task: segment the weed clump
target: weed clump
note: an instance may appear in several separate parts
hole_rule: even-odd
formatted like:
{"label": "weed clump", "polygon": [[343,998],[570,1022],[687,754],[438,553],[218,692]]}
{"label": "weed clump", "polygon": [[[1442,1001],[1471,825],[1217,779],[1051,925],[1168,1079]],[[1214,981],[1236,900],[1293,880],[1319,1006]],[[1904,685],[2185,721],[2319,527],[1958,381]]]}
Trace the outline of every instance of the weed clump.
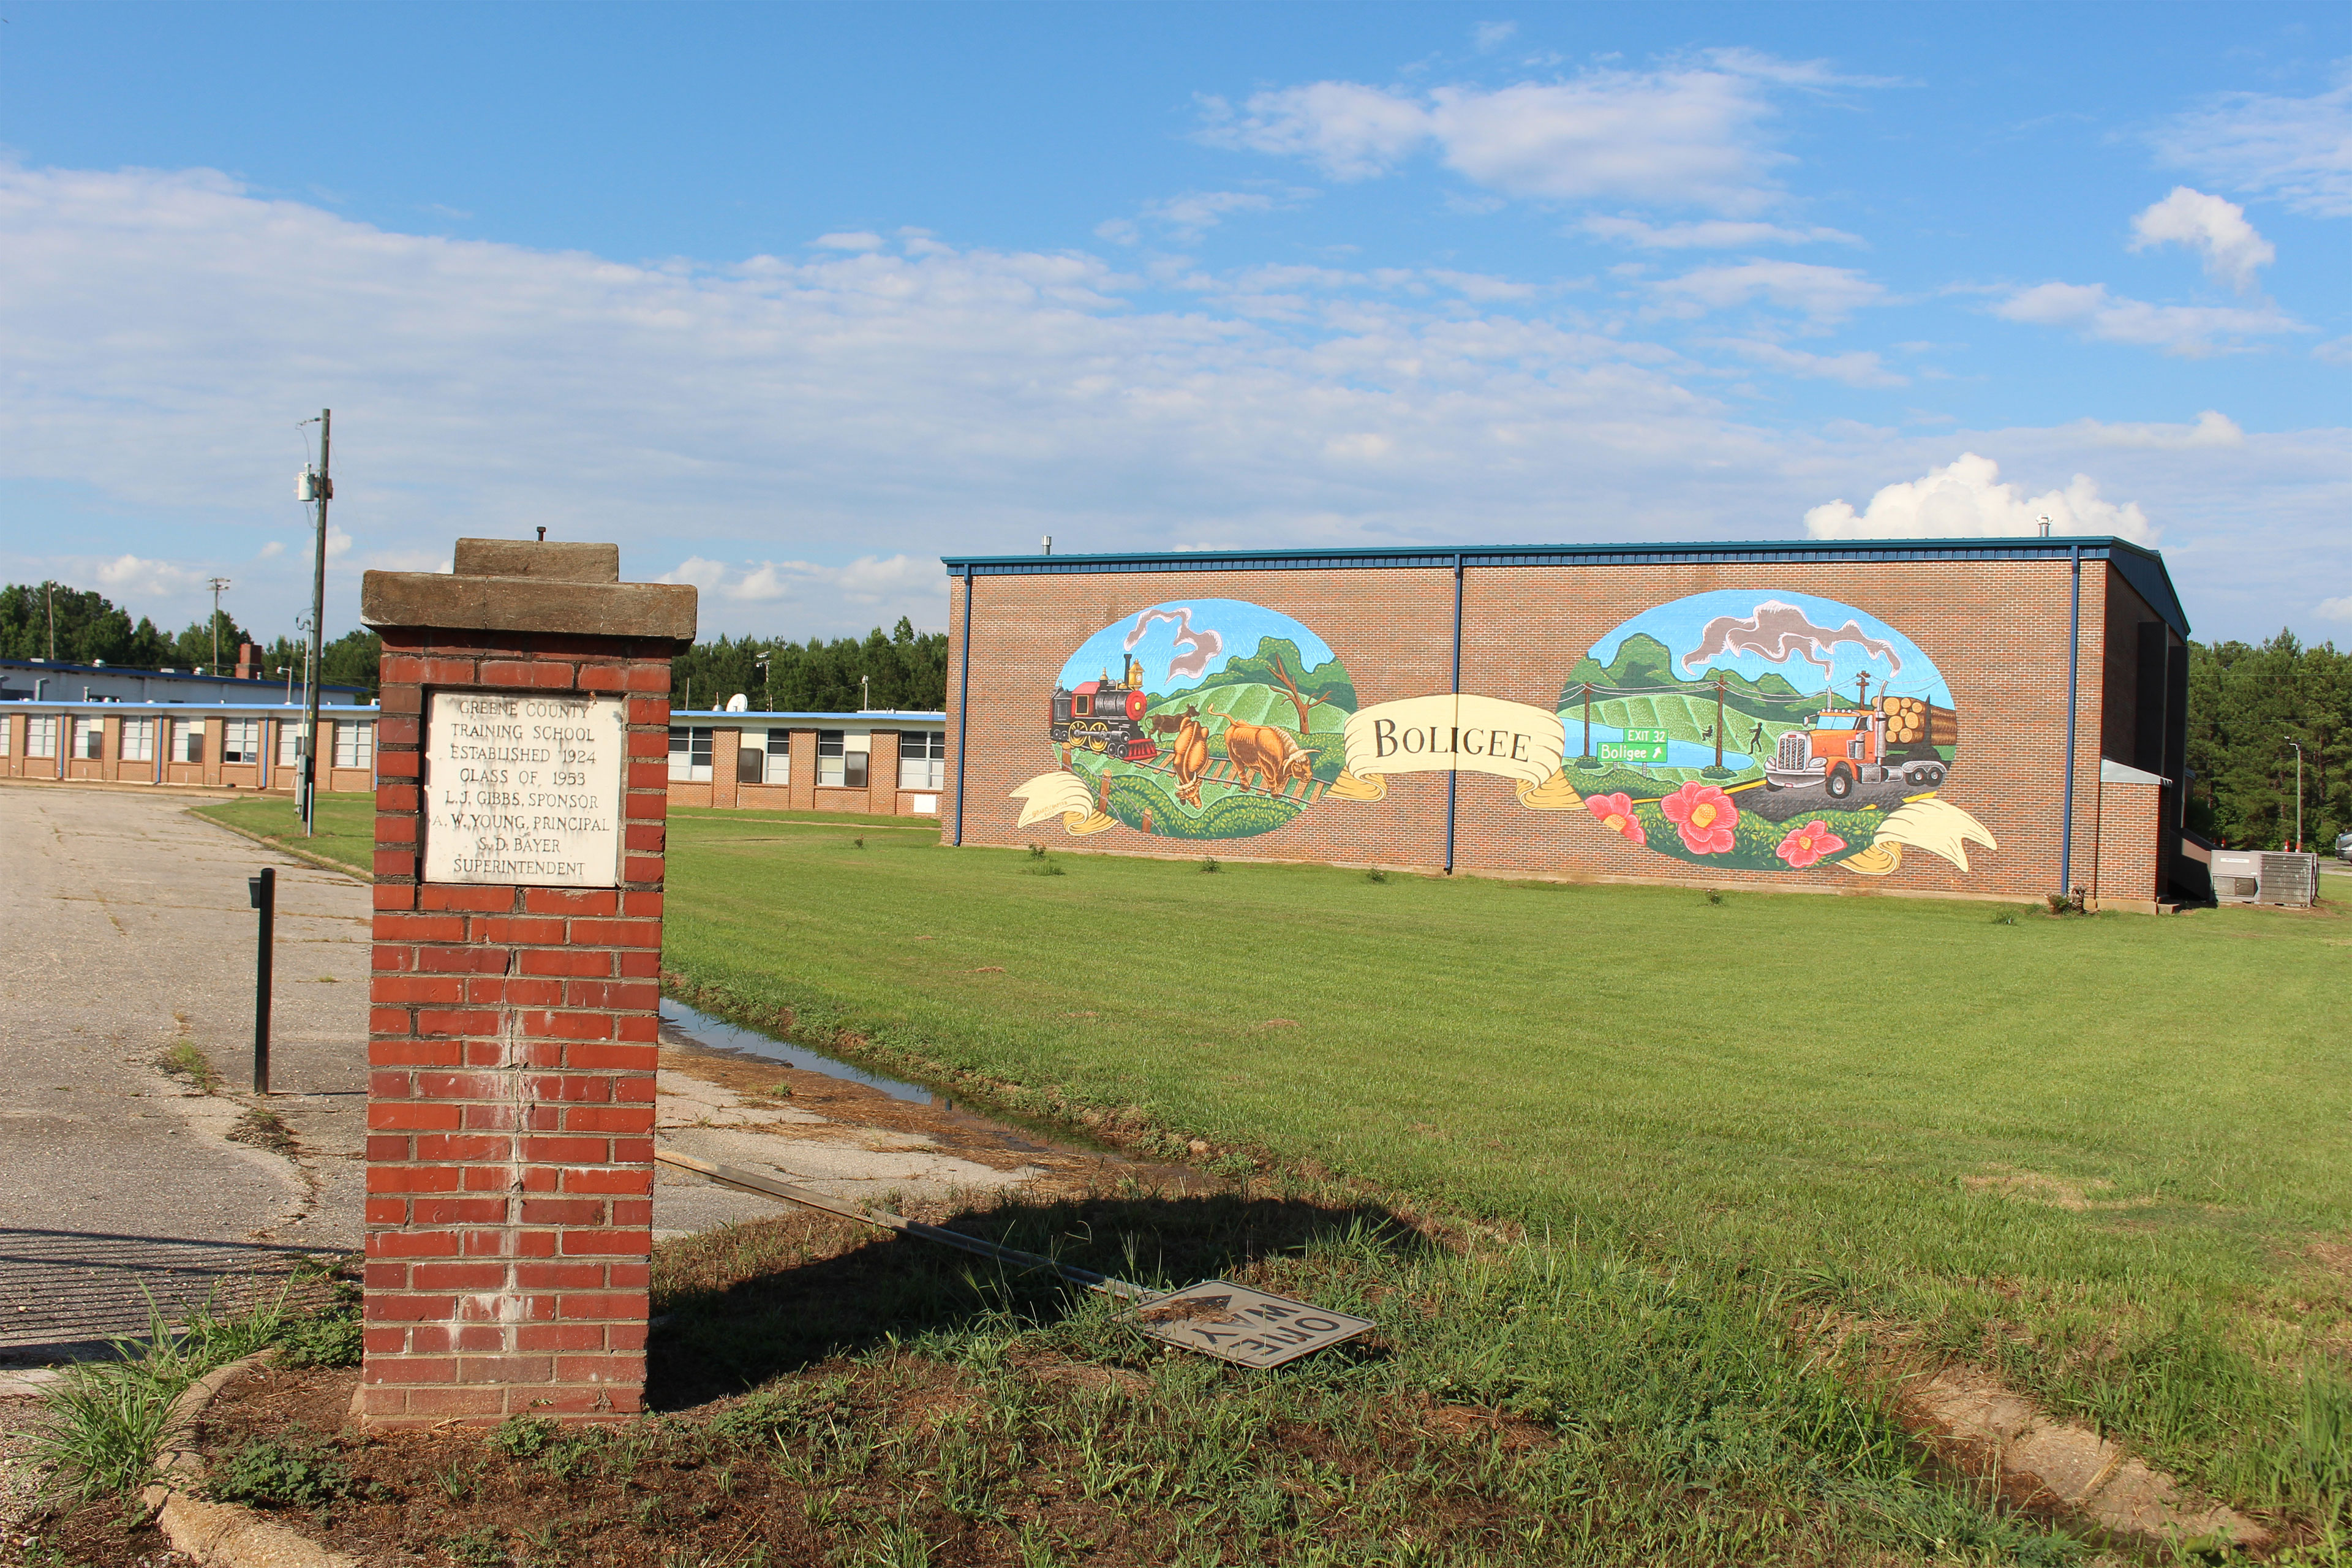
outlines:
{"label": "weed clump", "polygon": [[1383,884],[1389,879],[1387,871],[1378,868],[1371,868],[1365,873],[1364,879],[1368,882],[1375,884]]}
{"label": "weed clump", "polygon": [[324,1443],[254,1438],[215,1463],[204,1489],[211,1500],[238,1503],[263,1509],[285,1508],[320,1510],[351,1499],[357,1489],[350,1471]]}
{"label": "weed clump", "polygon": [[209,1058],[193,1041],[184,1038],[176,1042],[157,1059],[157,1065],[166,1075],[184,1080],[198,1093],[207,1095],[217,1093],[223,1083],[221,1076]]}
{"label": "weed clump", "polygon": [[1219,862],[1213,857],[1204,857],[1200,863],[1200,870],[1205,874],[1212,874],[1219,872],[1221,868]]}
{"label": "weed clump", "polygon": [[251,1106],[245,1110],[236,1126],[225,1135],[229,1139],[290,1158],[297,1152],[299,1146],[291,1129],[274,1110],[263,1106]]}

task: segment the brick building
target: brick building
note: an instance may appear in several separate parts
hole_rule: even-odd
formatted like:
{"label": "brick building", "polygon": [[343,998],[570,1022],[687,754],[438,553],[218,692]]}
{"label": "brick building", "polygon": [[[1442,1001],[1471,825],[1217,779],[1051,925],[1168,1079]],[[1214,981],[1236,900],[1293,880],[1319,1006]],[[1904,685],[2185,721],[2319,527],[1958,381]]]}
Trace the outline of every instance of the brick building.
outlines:
{"label": "brick building", "polygon": [[1330,862],[1499,876],[2027,899],[2074,889],[2112,908],[2206,896],[2206,847],[2182,828],[2188,624],[2159,555],[2116,539],[2086,538],[1236,552],[951,559],[946,828],[952,843],[1014,846],[1054,836],[1078,848],[1132,854]]}
{"label": "brick building", "polygon": [[941,712],[875,711],[850,713],[715,711],[675,713],[669,730],[669,799],[673,806],[835,811],[896,816],[938,816],[946,784],[946,715]]}
{"label": "brick building", "polygon": [[[299,784],[302,710],[273,701],[173,702],[19,700],[0,705],[0,778],[268,791],[291,795]],[[322,790],[354,792],[373,789],[378,713],[374,706],[321,707],[319,721]]]}

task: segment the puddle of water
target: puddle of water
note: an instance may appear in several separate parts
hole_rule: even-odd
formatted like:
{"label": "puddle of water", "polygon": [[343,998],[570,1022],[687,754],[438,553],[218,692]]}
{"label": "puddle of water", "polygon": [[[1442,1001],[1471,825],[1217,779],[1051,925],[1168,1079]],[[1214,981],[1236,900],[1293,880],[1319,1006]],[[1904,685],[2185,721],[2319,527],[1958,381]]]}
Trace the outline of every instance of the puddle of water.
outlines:
{"label": "puddle of water", "polygon": [[736,1052],[875,1088],[897,1099],[949,1111],[968,1127],[984,1129],[1007,1148],[1028,1152],[1083,1153],[1123,1164],[1130,1163],[1115,1149],[1073,1130],[1047,1125],[992,1107],[984,1116],[959,1107],[952,1099],[921,1085],[879,1075],[817,1049],[709,1015],[666,995],[659,1002],[660,1031],[672,1043]]}
{"label": "puddle of water", "polygon": [[800,1044],[780,1040],[765,1033],[729,1023],[666,996],[658,1003],[662,1030],[685,1043],[739,1052],[880,1089],[892,1097],[916,1104],[952,1109],[953,1102],[924,1087],[879,1075]]}

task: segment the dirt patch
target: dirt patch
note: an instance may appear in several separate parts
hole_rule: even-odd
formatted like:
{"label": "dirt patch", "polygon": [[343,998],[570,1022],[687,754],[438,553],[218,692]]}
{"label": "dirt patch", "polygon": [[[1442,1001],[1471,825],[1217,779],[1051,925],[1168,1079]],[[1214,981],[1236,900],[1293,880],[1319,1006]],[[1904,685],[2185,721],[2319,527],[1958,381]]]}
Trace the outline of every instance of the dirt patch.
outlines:
{"label": "dirt patch", "polygon": [[2352,1241],[2324,1241],[2312,1244],[2306,1250],[2307,1256],[2322,1268],[2340,1279],[2352,1281]]}
{"label": "dirt patch", "polygon": [[2003,1169],[1990,1173],[1961,1177],[1962,1186],[1971,1192],[1984,1192],[2073,1212],[2110,1211],[2151,1206],[2156,1200],[2147,1196],[2121,1199],[2102,1198],[2095,1194],[2113,1190],[2113,1183],[2101,1178],[2072,1179],[2040,1173]]}
{"label": "dirt patch", "polygon": [[1907,1384],[1895,1405],[1901,1421],[1946,1464],[2000,1498],[2007,1507],[2052,1521],[2091,1524],[2100,1533],[2143,1542],[2262,1551],[2273,1542],[2272,1530],[2227,1506],[2189,1496],[2175,1480],[2088,1428],[2058,1421],[1988,1374],[1969,1368],[1949,1367]]}
{"label": "dirt patch", "polygon": [[1423,1423],[1424,1429],[1458,1440],[1473,1440],[1496,1443],[1507,1452],[1517,1453],[1557,1442],[1555,1435],[1538,1425],[1500,1410],[1478,1405],[1446,1405],[1434,1409]]}

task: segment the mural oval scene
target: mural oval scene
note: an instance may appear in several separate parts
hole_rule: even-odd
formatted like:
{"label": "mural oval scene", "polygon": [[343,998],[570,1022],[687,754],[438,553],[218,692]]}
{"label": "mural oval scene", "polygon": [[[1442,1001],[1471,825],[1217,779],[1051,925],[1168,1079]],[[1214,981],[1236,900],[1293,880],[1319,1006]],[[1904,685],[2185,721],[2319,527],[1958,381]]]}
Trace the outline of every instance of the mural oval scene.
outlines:
{"label": "mural oval scene", "polygon": [[1022,826],[1057,817],[1072,835],[1099,832],[1119,824],[1167,838],[1204,840],[1253,837],[1284,826],[1324,796],[1344,770],[1344,726],[1358,706],[1352,678],[1322,637],[1288,616],[1241,600],[1193,598],[1153,605],[1093,634],[1068,657],[1050,692],[1040,692],[1040,740],[1056,769],[1019,787]]}
{"label": "mural oval scene", "polygon": [[1624,622],[1597,642],[1568,675],[1558,706],[1566,734],[1565,769],[1596,823],[1639,846],[1696,865],[1786,872],[1832,865],[1860,875],[1882,875],[1899,868],[1906,847],[1924,849],[1966,870],[1968,844],[1993,847],[1990,834],[1970,816],[1937,797],[1958,766],[1960,714],[1950,689],[1931,659],[1900,631],[1863,610],[1832,600],[1780,590],[1717,590],[1659,605]]}

